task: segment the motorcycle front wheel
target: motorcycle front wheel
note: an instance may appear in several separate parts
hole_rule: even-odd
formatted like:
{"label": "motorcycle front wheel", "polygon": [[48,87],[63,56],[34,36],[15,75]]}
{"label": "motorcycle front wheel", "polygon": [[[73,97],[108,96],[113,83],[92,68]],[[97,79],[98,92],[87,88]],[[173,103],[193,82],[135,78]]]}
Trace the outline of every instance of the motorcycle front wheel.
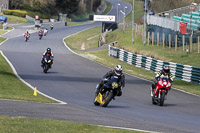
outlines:
{"label": "motorcycle front wheel", "polygon": [[48,64],[45,64],[43,70],[44,73],[48,73],[47,72],[49,68],[48,69]]}
{"label": "motorcycle front wheel", "polygon": [[159,101],[159,106],[163,106],[165,97],[165,92],[161,92],[160,96],[161,94]]}

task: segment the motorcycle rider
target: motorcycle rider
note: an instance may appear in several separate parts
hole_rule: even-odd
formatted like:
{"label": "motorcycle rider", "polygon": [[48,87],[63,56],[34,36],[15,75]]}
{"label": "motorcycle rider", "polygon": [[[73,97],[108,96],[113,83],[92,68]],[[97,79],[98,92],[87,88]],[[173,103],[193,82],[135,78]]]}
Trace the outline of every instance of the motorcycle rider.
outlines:
{"label": "motorcycle rider", "polygon": [[45,56],[49,56],[52,61],[51,60],[50,69],[53,63],[53,60],[54,56],[52,52],[51,53],[51,48],[47,48],[47,49],[43,54],[41,62],[42,63],[41,67],[45,67],[44,66],[45,61],[44,60]]}
{"label": "motorcycle rider", "polygon": [[43,30],[41,28],[38,32],[38,36],[42,35],[43,37]]}
{"label": "motorcycle rider", "polygon": [[52,24],[50,25],[51,31],[53,29],[54,25]]}
{"label": "motorcycle rider", "polygon": [[44,30],[44,36],[46,36],[48,32],[48,29],[46,27]]}
{"label": "motorcycle rider", "polygon": [[[155,94],[154,93],[154,91],[153,91],[155,88],[157,83],[160,79],[162,77],[167,77],[171,84],[173,83],[174,76],[172,75],[170,71],[170,67],[168,65],[164,65],[162,70],[161,70],[158,72],[157,73],[154,79],[154,83],[152,84],[151,91],[152,92],[151,95]],[[171,89],[170,87],[169,90]]]}
{"label": "motorcycle rider", "polygon": [[114,69],[110,71],[103,76],[103,79],[97,88],[96,94],[98,94],[100,90],[100,92],[101,92],[105,90],[106,88],[107,87],[103,84],[106,84],[109,79],[113,76],[117,76],[119,79],[118,83],[119,85],[118,89],[117,96],[121,96],[122,94],[122,90],[125,86],[125,76],[122,71],[122,66],[120,65],[116,65]]}
{"label": "motorcycle rider", "polygon": [[28,30],[27,30],[24,35],[25,38],[27,36],[29,40],[30,34]]}

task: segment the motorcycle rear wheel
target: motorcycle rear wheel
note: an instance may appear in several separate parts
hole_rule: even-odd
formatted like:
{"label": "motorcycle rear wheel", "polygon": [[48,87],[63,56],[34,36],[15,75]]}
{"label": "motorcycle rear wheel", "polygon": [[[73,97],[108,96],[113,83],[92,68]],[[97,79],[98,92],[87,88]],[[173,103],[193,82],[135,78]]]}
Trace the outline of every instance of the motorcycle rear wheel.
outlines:
{"label": "motorcycle rear wheel", "polygon": [[112,99],[113,99],[114,95],[112,91],[108,92],[108,94],[105,98],[106,100],[104,104],[103,103],[102,107],[107,107],[107,106]]}

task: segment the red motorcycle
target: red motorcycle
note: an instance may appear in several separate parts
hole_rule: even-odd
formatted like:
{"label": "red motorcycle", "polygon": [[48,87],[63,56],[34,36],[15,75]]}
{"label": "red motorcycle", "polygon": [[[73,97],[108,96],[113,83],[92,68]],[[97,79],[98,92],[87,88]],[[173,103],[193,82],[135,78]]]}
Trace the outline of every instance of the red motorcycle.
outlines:
{"label": "red motorcycle", "polygon": [[152,90],[153,93],[151,94],[152,98],[152,104],[158,104],[159,106],[163,106],[166,95],[167,97],[168,92],[172,85],[169,80],[169,79],[165,77],[161,77],[163,78],[159,78],[161,79],[158,81],[154,90]]}
{"label": "red motorcycle", "polygon": [[25,34],[24,36],[25,38],[26,43],[27,42],[30,36],[30,34]]}

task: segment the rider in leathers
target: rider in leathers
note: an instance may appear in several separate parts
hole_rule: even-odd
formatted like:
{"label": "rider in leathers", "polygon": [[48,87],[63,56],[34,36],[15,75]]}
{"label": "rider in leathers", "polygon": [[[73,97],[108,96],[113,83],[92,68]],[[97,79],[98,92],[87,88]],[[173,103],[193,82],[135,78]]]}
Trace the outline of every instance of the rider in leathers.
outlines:
{"label": "rider in leathers", "polygon": [[[172,75],[170,71],[170,67],[167,65],[165,65],[161,71],[160,69],[159,73],[158,71],[155,77],[154,82],[152,85],[152,91],[154,95],[154,91],[153,91],[155,88],[157,83],[160,79],[162,77],[167,77],[171,84],[173,83],[174,76]],[[170,87],[169,90],[171,89]]]}
{"label": "rider in leathers", "polygon": [[96,94],[98,94],[99,91],[102,92],[105,90],[106,90],[106,86],[103,84],[106,84],[109,79],[113,76],[117,76],[119,79],[118,84],[119,88],[118,86],[117,96],[121,96],[122,94],[122,90],[125,86],[125,76],[122,72],[122,68],[121,65],[117,65],[114,70],[112,70],[107,73],[103,76],[103,79],[97,88],[97,90]]}
{"label": "rider in leathers", "polygon": [[50,69],[53,63],[53,59],[54,57],[53,53],[52,53],[50,48],[46,48],[48,49],[43,53],[41,64],[42,63],[41,67],[45,66],[44,65],[45,60],[44,62],[44,60],[45,56],[49,56],[52,61],[51,60]]}

